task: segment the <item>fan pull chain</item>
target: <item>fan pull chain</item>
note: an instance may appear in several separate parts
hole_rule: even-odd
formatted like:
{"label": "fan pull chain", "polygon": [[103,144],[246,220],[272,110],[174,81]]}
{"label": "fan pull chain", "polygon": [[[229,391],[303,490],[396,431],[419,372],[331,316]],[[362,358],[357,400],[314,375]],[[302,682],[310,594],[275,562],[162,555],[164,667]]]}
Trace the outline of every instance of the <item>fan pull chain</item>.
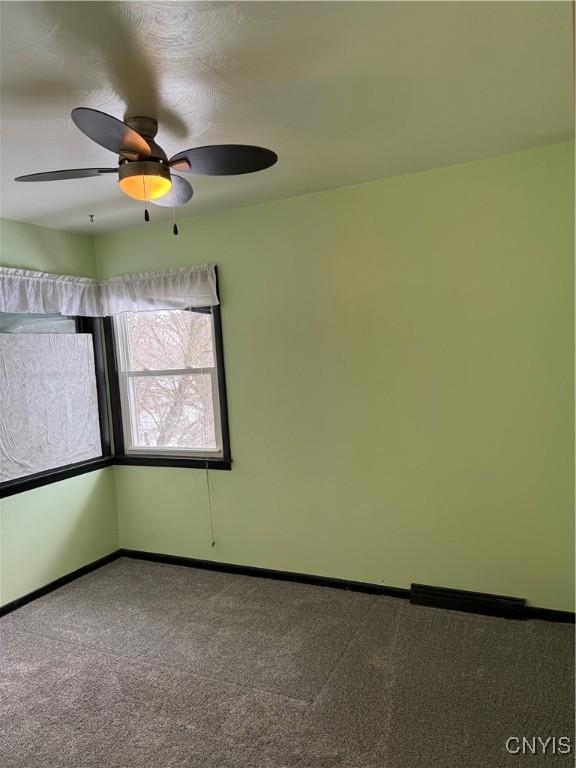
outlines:
{"label": "fan pull chain", "polygon": [[145,177],[144,175],[142,176],[144,195],[144,204],[145,202],[144,217],[145,221],[148,222],[150,221],[150,217],[149,212],[147,206],[148,201],[147,198],[147,194],[145,181]]}
{"label": "fan pull chain", "polygon": [[175,236],[179,234],[179,231],[176,222],[175,208],[172,208],[172,215],[173,229],[173,233]]}

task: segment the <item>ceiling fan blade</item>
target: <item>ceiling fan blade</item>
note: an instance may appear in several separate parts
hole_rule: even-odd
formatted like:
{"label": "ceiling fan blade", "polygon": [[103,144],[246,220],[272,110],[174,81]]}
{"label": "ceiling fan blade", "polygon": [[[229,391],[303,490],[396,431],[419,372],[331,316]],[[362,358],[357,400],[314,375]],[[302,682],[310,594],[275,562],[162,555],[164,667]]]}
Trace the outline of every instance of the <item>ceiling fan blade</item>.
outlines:
{"label": "ceiling fan blade", "polygon": [[75,108],[71,114],[73,122],[82,132],[98,144],[130,160],[135,160],[148,157],[151,151],[149,144],[143,136],[123,122],[112,116],[100,111],[89,108]]}
{"label": "ceiling fan blade", "polygon": [[188,202],[193,197],[193,190],[188,181],[178,176],[171,175],[172,186],[171,190],[164,196],[154,200],[149,201],[156,205],[166,207],[178,207]]}
{"label": "ceiling fan blade", "polygon": [[250,173],[262,170],[275,164],[278,158],[273,151],[261,147],[245,145],[214,145],[185,150],[173,156],[169,162],[172,167],[178,170],[203,175],[234,175]]}
{"label": "ceiling fan blade", "polygon": [[38,173],[20,176],[13,179],[16,181],[25,181],[29,182],[46,181],[73,179],[97,176],[112,173],[117,173],[117,168],[87,168],[83,169],[72,169]]}

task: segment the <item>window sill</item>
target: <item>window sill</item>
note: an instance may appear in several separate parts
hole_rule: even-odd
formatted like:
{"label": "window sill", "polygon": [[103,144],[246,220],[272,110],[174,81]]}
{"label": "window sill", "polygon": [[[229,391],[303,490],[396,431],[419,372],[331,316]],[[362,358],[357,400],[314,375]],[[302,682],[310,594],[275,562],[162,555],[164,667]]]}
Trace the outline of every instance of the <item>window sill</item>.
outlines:
{"label": "window sill", "polygon": [[13,495],[31,490],[46,485],[61,481],[72,477],[98,470],[105,467],[110,466],[115,462],[114,458],[110,456],[104,456],[95,459],[52,469],[39,473],[20,478],[13,479],[0,484],[0,498],[8,497]]}
{"label": "window sill", "polygon": [[156,456],[148,455],[123,455],[114,457],[113,463],[119,465],[173,467],[208,469],[215,470],[231,470],[232,460],[229,458],[214,458],[204,459],[196,457]]}
{"label": "window sill", "polygon": [[229,458],[207,459],[154,456],[123,456],[104,456],[90,461],[73,464],[20,478],[0,483],[0,498],[4,498],[57,482],[104,468],[110,466],[119,465],[174,467],[206,469],[207,465],[209,470],[231,470],[233,461]]}

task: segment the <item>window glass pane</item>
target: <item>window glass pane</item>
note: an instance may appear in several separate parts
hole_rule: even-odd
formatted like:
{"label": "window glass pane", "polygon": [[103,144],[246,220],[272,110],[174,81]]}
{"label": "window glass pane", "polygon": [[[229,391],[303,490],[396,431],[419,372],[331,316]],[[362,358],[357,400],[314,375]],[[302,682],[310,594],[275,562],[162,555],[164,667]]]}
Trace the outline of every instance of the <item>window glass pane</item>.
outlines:
{"label": "window glass pane", "polygon": [[163,370],[189,368],[206,368],[215,366],[212,335],[212,314],[189,311],[171,310],[131,313],[123,313],[127,335],[128,349],[127,361],[130,370]]}
{"label": "window glass pane", "polygon": [[133,446],[137,448],[151,447],[180,448],[213,451],[218,450],[214,418],[212,379],[211,374],[189,374],[185,375],[151,376],[130,376],[127,381],[132,414]]}
{"label": "window glass pane", "polygon": [[0,333],[76,333],[76,323],[74,317],[67,317],[57,314],[22,314],[0,313]]}

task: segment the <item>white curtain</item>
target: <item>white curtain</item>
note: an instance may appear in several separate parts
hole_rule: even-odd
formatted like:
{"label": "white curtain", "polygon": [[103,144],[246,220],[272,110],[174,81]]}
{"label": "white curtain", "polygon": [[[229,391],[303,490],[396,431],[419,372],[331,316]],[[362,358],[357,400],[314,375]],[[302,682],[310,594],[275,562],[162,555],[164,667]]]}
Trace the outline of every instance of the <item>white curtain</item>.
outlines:
{"label": "white curtain", "polygon": [[213,264],[174,269],[162,272],[151,272],[119,276],[100,281],[94,279],[7,268],[0,268],[0,312],[9,313],[44,314],[57,313],[64,315],[100,317],[124,312],[211,306],[218,304],[215,270]]}

